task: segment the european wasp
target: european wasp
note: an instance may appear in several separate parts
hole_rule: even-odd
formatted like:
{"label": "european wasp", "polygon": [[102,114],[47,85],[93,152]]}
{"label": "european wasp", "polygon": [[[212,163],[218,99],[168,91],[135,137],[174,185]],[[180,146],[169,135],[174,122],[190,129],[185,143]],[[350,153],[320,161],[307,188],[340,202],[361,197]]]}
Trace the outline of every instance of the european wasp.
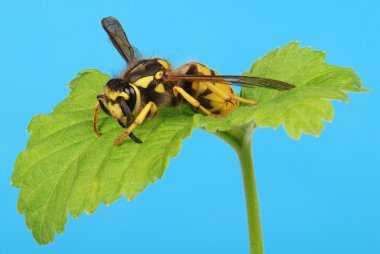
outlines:
{"label": "european wasp", "polygon": [[143,142],[133,134],[133,130],[148,117],[155,117],[159,108],[178,106],[181,102],[190,104],[193,110],[204,114],[208,116],[223,117],[236,108],[241,103],[254,105],[258,103],[240,97],[234,93],[231,84],[249,87],[259,86],[279,90],[288,90],[295,86],[282,81],[252,76],[243,76],[221,75],[201,63],[189,62],[174,70],[169,62],[163,59],[155,58],[138,60],[134,49],[129,42],[125,32],[118,20],[112,17],[108,17],[101,20],[102,25],[115,47],[127,63],[127,67],[119,78],[112,78],[106,83],[103,93],[97,96],[98,102],[95,107],[93,126],[96,136],[102,135],[97,127],[98,113],[100,109],[110,116],[116,119],[121,126],[125,129],[115,142],[118,146],[127,135],[138,144]]}

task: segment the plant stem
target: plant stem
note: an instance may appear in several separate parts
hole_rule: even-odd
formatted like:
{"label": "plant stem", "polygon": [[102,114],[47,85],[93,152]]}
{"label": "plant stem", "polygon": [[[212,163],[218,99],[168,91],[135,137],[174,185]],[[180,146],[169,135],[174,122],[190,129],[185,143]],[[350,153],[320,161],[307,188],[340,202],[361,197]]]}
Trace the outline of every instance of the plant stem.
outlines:
{"label": "plant stem", "polygon": [[235,150],[239,158],[242,172],[245,193],[247,213],[250,245],[250,254],[264,254],[261,226],[258,195],[254,173],[251,144],[252,144],[252,135],[254,128],[253,124],[244,128],[235,128],[225,132],[214,133],[231,145]]}
{"label": "plant stem", "polygon": [[251,148],[251,139],[249,142],[244,144],[239,151],[237,151],[239,157],[243,178],[246,202],[248,222],[249,232],[250,246],[251,254],[263,254],[263,244],[261,228],[261,223],[260,216],[258,195],[254,173],[254,169],[253,164]]}

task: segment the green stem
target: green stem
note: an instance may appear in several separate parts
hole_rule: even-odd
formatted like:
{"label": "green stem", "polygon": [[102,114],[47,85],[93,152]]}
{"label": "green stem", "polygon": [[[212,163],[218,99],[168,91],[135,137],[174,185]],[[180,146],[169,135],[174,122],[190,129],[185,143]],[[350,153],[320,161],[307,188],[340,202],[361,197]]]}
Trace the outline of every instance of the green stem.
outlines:
{"label": "green stem", "polygon": [[254,173],[251,144],[252,142],[252,135],[254,128],[253,124],[244,128],[234,128],[226,132],[217,132],[215,134],[227,142],[234,148],[238,155],[240,162],[242,173],[245,193],[247,213],[250,245],[250,254],[264,254],[261,226],[258,196]]}
{"label": "green stem", "polygon": [[263,244],[261,228],[261,223],[260,216],[258,195],[254,173],[254,169],[253,164],[251,148],[251,140],[243,145],[239,151],[237,151],[239,157],[243,178],[245,194],[247,210],[249,233],[251,254],[263,254]]}

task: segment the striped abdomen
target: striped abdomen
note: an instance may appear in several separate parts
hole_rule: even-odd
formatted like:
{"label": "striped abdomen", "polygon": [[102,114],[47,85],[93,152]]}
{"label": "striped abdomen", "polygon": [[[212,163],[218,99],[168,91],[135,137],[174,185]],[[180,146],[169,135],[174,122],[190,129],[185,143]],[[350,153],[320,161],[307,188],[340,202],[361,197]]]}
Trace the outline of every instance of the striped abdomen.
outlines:
{"label": "striped abdomen", "polygon": [[[227,114],[238,106],[236,101],[227,101],[211,91],[207,88],[206,83],[211,84],[215,86],[219,89],[227,93],[233,94],[234,92],[231,86],[227,83],[216,82],[200,81],[181,81],[179,85],[187,92],[201,103],[201,105],[207,109],[214,114],[223,116]],[[191,62],[184,65],[177,69],[177,73],[180,75],[200,75],[215,76],[219,74],[202,64],[194,62]]]}

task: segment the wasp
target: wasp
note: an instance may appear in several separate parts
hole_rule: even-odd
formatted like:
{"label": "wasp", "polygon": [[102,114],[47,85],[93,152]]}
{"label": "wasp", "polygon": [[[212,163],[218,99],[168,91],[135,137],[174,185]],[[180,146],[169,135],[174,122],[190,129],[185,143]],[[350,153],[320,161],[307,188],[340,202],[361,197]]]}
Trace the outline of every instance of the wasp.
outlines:
{"label": "wasp", "polygon": [[143,143],[133,132],[137,126],[143,123],[145,119],[154,117],[160,108],[177,106],[181,103],[186,103],[190,105],[194,112],[198,112],[207,116],[222,117],[238,107],[240,103],[256,106],[257,102],[242,98],[235,94],[231,86],[233,84],[248,87],[258,86],[282,91],[291,89],[295,86],[282,81],[258,77],[246,76],[219,75],[217,72],[198,62],[189,62],[174,70],[167,60],[156,58],[139,60],[134,48],[129,42],[125,32],[118,20],[113,17],[102,18],[101,24],[115,47],[127,63],[127,67],[119,77],[110,79],[105,85],[103,93],[97,96],[98,101],[94,110],[93,128],[96,136],[102,135],[97,126],[99,110],[103,110],[108,115],[116,119],[121,126],[125,129],[115,141],[117,146],[128,136],[137,143]]}

